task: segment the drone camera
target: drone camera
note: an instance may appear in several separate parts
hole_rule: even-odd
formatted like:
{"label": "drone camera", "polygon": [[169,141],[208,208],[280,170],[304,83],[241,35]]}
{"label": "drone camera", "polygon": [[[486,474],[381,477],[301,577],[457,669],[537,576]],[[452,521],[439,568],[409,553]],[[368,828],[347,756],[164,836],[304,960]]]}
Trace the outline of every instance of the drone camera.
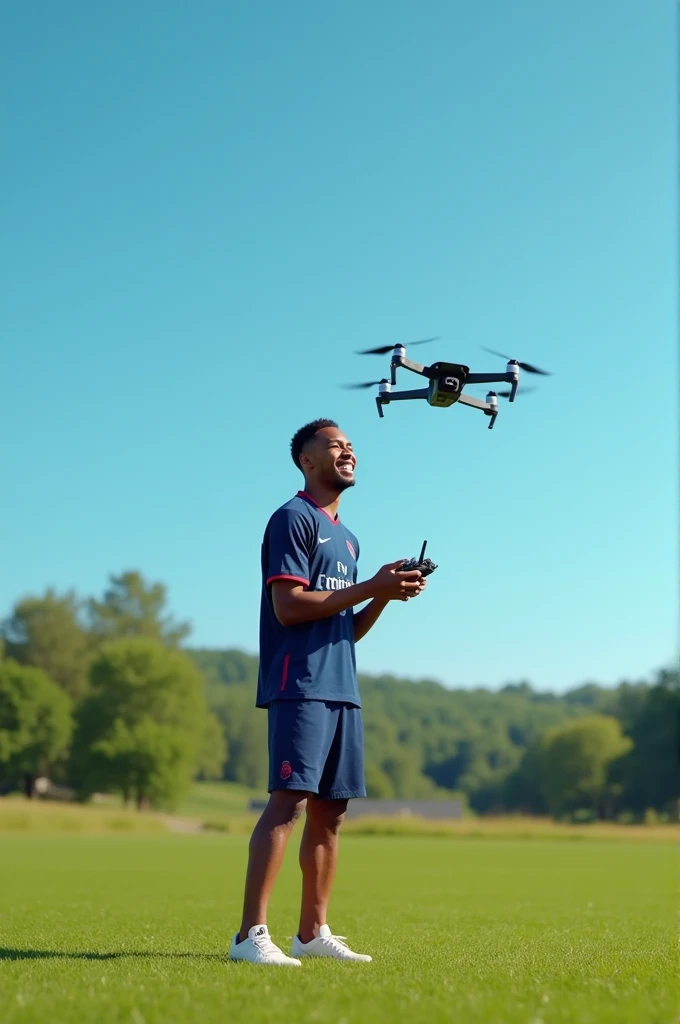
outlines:
{"label": "drone camera", "polygon": [[431,405],[442,407],[447,407],[453,404],[458,399],[460,391],[460,383],[458,379],[453,377],[448,376],[434,379],[430,383],[428,400]]}
{"label": "drone camera", "polygon": [[457,364],[437,362],[430,367],[430,382],[427,399],[430,405],[443,408],[449,407],[459,399],[467,374],[467,367]]}

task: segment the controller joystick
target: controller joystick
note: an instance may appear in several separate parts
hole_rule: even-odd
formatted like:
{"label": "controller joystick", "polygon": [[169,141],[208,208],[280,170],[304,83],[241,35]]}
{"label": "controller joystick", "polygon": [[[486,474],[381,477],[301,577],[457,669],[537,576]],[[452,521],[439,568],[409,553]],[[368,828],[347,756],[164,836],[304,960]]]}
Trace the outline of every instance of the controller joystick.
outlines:
{"label": "controller joystick", "polygon": [[398,568],[400,572],[406,572],[415,570],[419,570],[424,578],[434,572],[438,566],[430,558],[424,558],[427,541],[424,542],[418,559],[412,558]]}

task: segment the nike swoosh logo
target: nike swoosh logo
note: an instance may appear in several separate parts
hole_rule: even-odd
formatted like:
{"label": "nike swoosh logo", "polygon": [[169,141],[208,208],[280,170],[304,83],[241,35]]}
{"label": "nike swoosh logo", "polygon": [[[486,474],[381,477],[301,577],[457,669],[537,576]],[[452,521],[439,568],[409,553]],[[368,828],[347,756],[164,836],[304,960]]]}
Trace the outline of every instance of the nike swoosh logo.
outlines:
{"label": "nike swoosh logo", "polygon": [[321,544],[325,543],[331,539],[330,537],[328,538],[319,538],[318,543]]}

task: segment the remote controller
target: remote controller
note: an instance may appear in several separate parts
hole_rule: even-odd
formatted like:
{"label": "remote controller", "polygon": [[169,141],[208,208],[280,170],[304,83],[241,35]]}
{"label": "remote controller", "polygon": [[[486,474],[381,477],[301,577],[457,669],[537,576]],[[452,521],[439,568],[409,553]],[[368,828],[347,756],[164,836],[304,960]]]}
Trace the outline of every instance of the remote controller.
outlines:
{"label": "remote controller", "polygon": [[433,563],[430,558],[424,558],[427,541],[424,540],[419,559],[412,558],[400,567],[398,571],[403,572],[415,570],[419,570],[424,578],[436,570],[437,564]]}

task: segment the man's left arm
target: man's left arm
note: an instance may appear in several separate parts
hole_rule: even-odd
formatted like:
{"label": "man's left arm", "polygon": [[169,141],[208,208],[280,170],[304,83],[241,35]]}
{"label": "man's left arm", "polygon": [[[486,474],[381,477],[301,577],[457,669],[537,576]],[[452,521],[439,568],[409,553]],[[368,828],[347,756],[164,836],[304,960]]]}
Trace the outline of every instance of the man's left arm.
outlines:
{"label": "man's left arm", "polygon": [[376,598],[372,600],[362,609],[358,612],[354,614],[354,642],[357,642],[366,635],[376,622],[384,609],[387,603]]}
{"label": "man's left arm", "polygon": [[[367,634],[377,621],[388,603],[376,598],[369,602],[365,607],[358,612],[354,614],[354,642],[356,643]],[[419,588],[404,600],[409,600],[413,597],[417,597],[426,586],[426,580],[423,578],[418,580]]]}
{"label": "man's left arm", "polygon": [[[356,643],[366,635],[375,624],[389,602],[375,597],[362,609],[353,615],[354,627],[354,642]],[[351,550],[355,558],[355,563],[358,562],[360,551],[358,540],[352,536],[353,546]],[[416,597],[424,589],[426,582],[422,577],[418,582],[420,588],[408,596]]]}

